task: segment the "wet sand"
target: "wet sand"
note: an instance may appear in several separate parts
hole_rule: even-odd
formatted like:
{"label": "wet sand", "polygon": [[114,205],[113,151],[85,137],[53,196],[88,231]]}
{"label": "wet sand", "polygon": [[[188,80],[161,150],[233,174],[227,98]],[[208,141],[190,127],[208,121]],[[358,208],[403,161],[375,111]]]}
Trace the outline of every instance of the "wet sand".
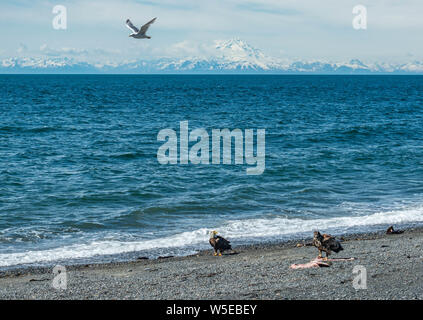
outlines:
{"label": "wet sand", "polygon": [[[344,238],[342,244],[345,250],[330,257],[337,258],[355,257],[354,261],[333,261],[330,267],[295,270],[290,269],[291,264],[306,263],[317,256],[317,249],[310,246],[296,247],[301,241],[295,241],[273,244],[244,246],[235,248],[235,252],[216,257],[212,255],[212,250],[204,251],[192,256],[163,258],[154,260],[142,259],[132,262],[95,265],[67,266],[67,289],[54,289],[52,268],[37,268],[17,269],[0,273],[0,299],[325,299],[423,299],[423,229],[415,228],[398,235],[387,235],[383,233],[352,235]],[[360,273],[353,274],[354,265],[365,267],[367,278],[367,289],[355,289],[352,282]]]}

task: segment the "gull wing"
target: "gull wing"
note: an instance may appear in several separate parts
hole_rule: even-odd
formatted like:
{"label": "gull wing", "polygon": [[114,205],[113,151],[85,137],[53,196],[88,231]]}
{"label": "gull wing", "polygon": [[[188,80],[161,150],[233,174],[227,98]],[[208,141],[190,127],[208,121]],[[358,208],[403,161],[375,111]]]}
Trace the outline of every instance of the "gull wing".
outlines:
{"label": "gull wing", "polygon": [[154,23],[154,21],[158,18],[155,18],[145,24],[141,27],[140,32],[141,34],[145,34],[150,26],[150,25]]}
{"label": "gull wing", "polygon": [[127,27],[133,31],[134,33],[138,33],[139,31],[137,27],[136,28],[128,18],[126,21],[126,23]]}

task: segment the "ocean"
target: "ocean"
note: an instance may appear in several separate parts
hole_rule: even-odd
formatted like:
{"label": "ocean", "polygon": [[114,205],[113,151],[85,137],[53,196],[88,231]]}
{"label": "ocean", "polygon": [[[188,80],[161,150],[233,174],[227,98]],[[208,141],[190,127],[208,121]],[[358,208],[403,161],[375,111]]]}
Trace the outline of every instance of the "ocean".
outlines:
{"label": "ocean", "polygon": [[[393,223],[397,227],[423,225],[423,76],[229,75],[0,75],[0,268],[35,265],[47,265],[130,260],[141,256],[152,257],[191,254],[208,247],[208,231],[216,230],[236,245],[310,237],[315,229],[335,234],[383,230]],[[213,129],[265,129],[265,171],[257,175],[246,175],[247,164],[160,164],[156,156],[162,143],[156,138],[162,129],[170,128],[178,132],[181,121],[189,121],[189,131],[202,128],[209,132]]]}

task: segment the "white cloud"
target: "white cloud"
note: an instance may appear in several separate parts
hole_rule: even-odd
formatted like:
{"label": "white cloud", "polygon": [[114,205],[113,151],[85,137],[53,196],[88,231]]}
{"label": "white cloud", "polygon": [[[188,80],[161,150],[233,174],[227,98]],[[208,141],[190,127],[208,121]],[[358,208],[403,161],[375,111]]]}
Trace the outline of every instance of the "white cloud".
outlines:
{"label": "white cloud", "polygon": [[40,52],[44,54],[50,56],[55,56],[70,55],[74,56],[75,55],[77,56],[86,55],[90,52],[89,51],[85,49],[80,49],[67,47],[57,48],[52,48],[47,45],[48,44],[44,44],[40,46]]}
{"label": "white cloud", "polygon": [[[144,1],[126,0],[64,0],[60,2],[67,7],[68,19],[68,30],[55,31],[50,24],[54,16],[51,11],[58,1],[44,0],[28,0],[12,1],[7,0],[0,3],[0,20],[7,28],[0,28],[0,37],[5,51],[15,51],[21,40],[34,49],[44,45],[41,54],[89,57],[93,59],[130,59],[167,56],[209,55],[209,45],[213,40],[240,37],[253,45],[275,55],[324,58],[366,57],[381,58],[404,56],[411,51],[417,56],[423,55],[423,44],[418,40],[423,30],[421,15],[423,4],[422,0],[359,0],[327,0],[323,2],[308,0],[216,0],[212,1],[190,0],[148,0]],[[136,25],[140,25],[153,17],[159,17],[149,31],[152,40],[135,40],[128,37],[129,31],[123,22],[129,17]],[[368,30],[361,32],[352,29],[352,8],[359,3],[368,7]],[[23,47],[19,54],[28,53]]]}
{"label": "white cloud", "polygon": [[152,53],[156,56],[175,57],[200,57],[198,58],[208,57],[214,53],[214,47],[213,42],[202,42],[196,41],[185,40],[177,42],[172,44],[165,48],[154,48]]}
{"label": "white cloud", "polygon": [[18,54],[22,54],[28,51],[28,47],[24,44],[21,43],[18,48],[17,51]]}

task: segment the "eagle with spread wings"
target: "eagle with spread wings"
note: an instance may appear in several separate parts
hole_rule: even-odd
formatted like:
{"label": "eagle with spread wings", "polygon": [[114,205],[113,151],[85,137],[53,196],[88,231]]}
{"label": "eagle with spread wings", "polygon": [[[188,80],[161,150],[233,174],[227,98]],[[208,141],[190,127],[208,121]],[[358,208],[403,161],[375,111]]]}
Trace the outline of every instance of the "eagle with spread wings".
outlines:
{"label": "eagle with spread wings", "polygon": [[331,253],[333,251],[337,253],[343,249],[339,241],[335,239],[335,238],[328,234],[324,234],[322,235],[319,231],[315,231],[314,234],[313,240],[313,244],[319,251],[318,259],[322,259],[322,252],[324,251],[326,253],[326,257],[322,260],[328,260],[328,257]]}

